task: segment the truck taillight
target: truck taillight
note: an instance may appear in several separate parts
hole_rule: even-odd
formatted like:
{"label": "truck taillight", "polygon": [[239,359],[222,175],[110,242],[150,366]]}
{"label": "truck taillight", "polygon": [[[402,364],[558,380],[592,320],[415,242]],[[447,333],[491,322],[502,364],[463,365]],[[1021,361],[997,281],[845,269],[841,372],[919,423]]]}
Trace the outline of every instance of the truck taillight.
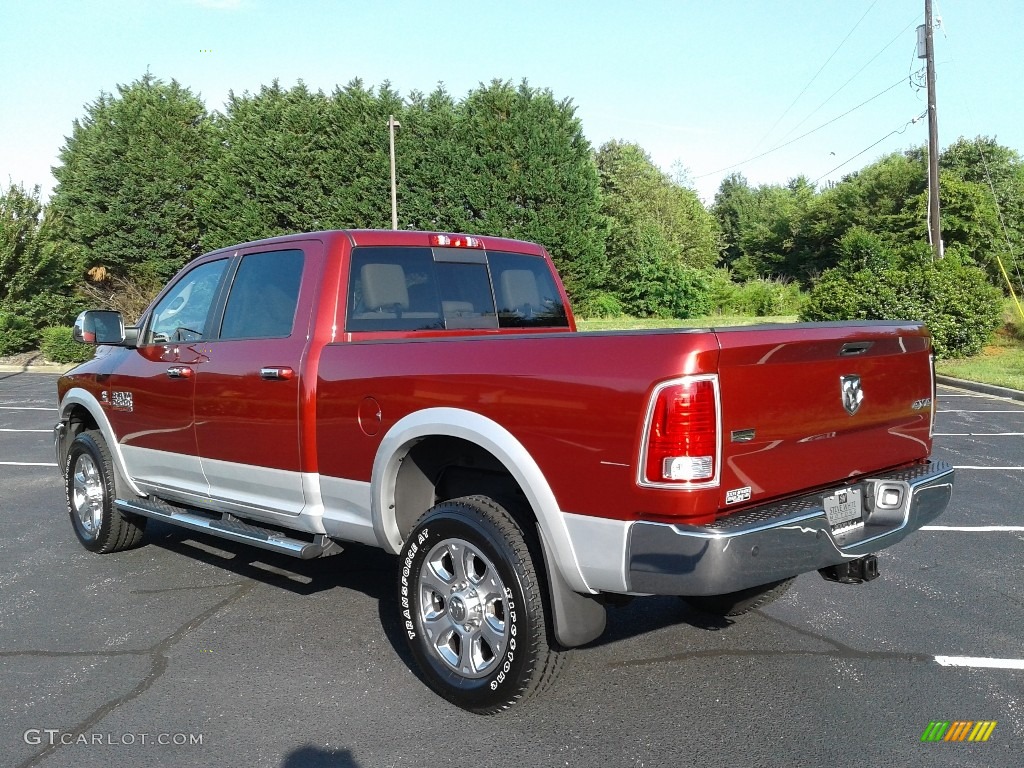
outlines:
{"label": "truck taillight", "polygon": [[481,239],[477,237],[462,235],[434,234],[430,236],[430,246],[461,248],[484,248],[483,243]]}
{"label": "truck taillight", "polygon": [[662,384],[655,390],[649,407],[641,465],[642,471],[640,482],[645,485],[691,486],[712,484],[717,481],[719,457],[719,412],[717,378],[712,375],[686,378]]}

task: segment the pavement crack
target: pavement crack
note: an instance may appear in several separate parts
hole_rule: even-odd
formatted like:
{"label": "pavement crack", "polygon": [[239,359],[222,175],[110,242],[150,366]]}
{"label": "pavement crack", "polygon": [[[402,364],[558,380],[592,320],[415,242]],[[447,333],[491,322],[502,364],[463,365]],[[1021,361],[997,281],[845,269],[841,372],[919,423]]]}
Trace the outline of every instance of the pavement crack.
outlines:
{"label": "pavement crack", "polygon": [[836,650],[784,650],[778,651],[751,649],[709,649],[684,652],[657,657],[627,660],[608,664],[609,669],[621,669],[708,658],[780,658],[815,657],[866,660],[893,660],[913,662],[930,662],[934,660],[933,655],[917,653],[872,651],[857,651],[849,648],[847,653]]}
{"label": "pavement crack", "polygon": [[223,589],[229,587],[237,587],[241,586],[246,582],[230,582],[232,583],[208,584],[179,587],[170,587],[154,589],[134,589],[129,593],[140,595],[148,595],[187,591],[197,591],[219,589]]}
{"label": "pavement crack", "polygon": [[[150,689],[162,676],[168,668],[168,651],[208,620],[252,591],[258,583],[252,581],[237,585],[238,589],[232,594],[200,613],[163,640],[148,650],[128,652],[107,652],[107,655],[147,655],[151,657],[152,665],[145,677],[130,691],[107,702],[95,710],[85,719],[68,730],[76,736],[86,733],[116,709],[140,696]],[[64,744],[57,743],[48,745],[34,755],[19,764],[16,768],[30,768],[37,765]],[[105,655],[101,653],[78,652],[60,655],[76,656]]]}
{"label": "pavement crack", "polygon": [[148,656],[153,654],[153,649],[113,649],[111,650],[58,651],[35,650],[13,651],[0,651],[0,658],[77,658],[131,656]]}
{"label": "pavement crack", "polygon": [[712,658],[756,658],[817,657],[856,660],[893,660],[913,662],[930,662],[934,660],[934,656],[930,654],[894,651],[860,650],[805,628],[787,622],[758,610],[759,615],[797,634],[818,641],[832,648],[824,650],[782,650],[778,651],[751,649],[713,649],[689,651],[657,657],[616,662],[608,665],[612,669],[637,667],[695,659]]}

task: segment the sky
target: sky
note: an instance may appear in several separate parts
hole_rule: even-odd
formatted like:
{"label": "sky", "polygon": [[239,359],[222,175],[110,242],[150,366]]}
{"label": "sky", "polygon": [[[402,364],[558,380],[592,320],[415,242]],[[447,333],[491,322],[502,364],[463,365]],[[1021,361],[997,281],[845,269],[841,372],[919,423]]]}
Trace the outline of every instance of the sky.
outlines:
{"label": "sky", "polygon": [[[56,183],[51,173],[74,124],[98,96],[150,74],[164,81],[176,80],[202,98],[210,111],[222,111],[229,92],[253,92],[277,79],[284,88],[299,82],[328,93],[358,77],[374,89],[386,81],[401,94],[433,91],[440,83],[457,99],[491,80],[527,81],[573,103],[585,134],[595,148],[612,139],[638,143],[660,168],[682,180],[710,204],[724,176],[741,172],[752,185],[783,184],[801,174],[821,187],[896,151],[924,145],[928,136],[923,61],[917,58],[915,28],[924,22],[924,0],[485,0],[64,0],[0,0],[0,189],[11,183],[40,187],[44,201]],[[1024,3],[1020,0],[934,0],[938,130],[942,149],[962,137],[988,136],[1024,155],[1024,108],[1019,94],[1024,78]]]}

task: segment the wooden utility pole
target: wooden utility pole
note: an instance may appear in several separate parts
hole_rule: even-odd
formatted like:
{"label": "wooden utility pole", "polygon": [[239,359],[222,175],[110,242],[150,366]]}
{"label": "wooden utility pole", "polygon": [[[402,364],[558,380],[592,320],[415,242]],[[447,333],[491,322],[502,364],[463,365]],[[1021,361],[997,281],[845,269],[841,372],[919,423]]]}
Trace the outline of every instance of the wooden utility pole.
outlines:
{"label": "wooden utility pole", "polygon": [[929,138],[928,142],[929,162],[929,195],[928,212],[929,234],[935,260],[943,258],[943,251],[940,220],[939,193],[939,166],[938,162],[939,152],[936,100],[933,34],[932,0],[925,0],[925,47]]}
{"label": "wooden utility pole", "polygon": [[400,127],[400,123],[394,119],[394,115],[390,115],[388,123],[390,138],[390,173],[391,195],[392,229],[398,230],[397,209],[396,173],[395,156],[395,129]]}

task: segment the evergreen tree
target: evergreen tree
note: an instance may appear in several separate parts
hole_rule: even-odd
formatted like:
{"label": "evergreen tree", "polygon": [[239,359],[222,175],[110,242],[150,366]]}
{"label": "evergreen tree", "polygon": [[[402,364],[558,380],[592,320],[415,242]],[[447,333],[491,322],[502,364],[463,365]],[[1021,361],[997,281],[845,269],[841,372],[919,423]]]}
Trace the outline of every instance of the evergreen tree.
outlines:
{"label": "evergreen tree", "polygon": [[323,157],[328,139],[326,101],[322,93],[312,93],[302,82],[285,91],[276,80],[269,86],[263,86],[257,94],[230,92],[224,114],[215,114],[213,122],[221,149],[208,168],[205,185],[199,204],[205,230],[202,243],[205,250],[297,231],[308,231],[319,228],[322,204],[326,196],[323,184]]}
{"label": "evergreen tree", "polygon": [[[331,199],[329,220],[332,227],[391,228],[390,168],[388,119],[392,114],[403,126],[396,130],[396,162],[405,168],[402,154],[407,138],[403,133],[406,124],[402,99],[386,81],[374,92],[357,79],[332,94],[328,109],[329,152],[325,160],[325,188]],[[400,172],[397,176],[401,196],[398,205],[400,227],[407,228],[403,214],[404,205],[410,200]]]}
{"label": "evergreen tree", "polygon": [[569,100],[557,101],[550,91],[531,88],[525,81],[515,88],[509,82],[496,81],[471,91],[460,106],[456,129],[463,160],[452,171],[455,184],[448,187],[459,196],[454,227],[468,233],[486,233],[536,241],[548,248],[574,301],[582,299],[602,285],[606,268],[604,249],[605,223],[599,209],[598,177],[589,142],[583,135],[581,125]]}
{"label": "evergreen tree", "polygon": [[175,81],[166,83],[148,74],[127,86],[118,86],[118,96],[105,93],[87,107],[85,118],[74,121],[72,134],[60,152],[60,165],[53,170],[58,181],[50,206],[60,222],[60,238],[78,252],[82,272],[100,267],[108,274],[157,287],[200,251],[201,231],[196,202],[205,167],[214,150],[211,124],[202,101]]}
{"label": "evergreen tree", "polygon": [[413,91],[402,114],[401,127],[396,137],[399,220],[399,227],[432,231],[457,231],[467,229],[469,224],[463,200],[463,188],[467,175],[465,168],[465,152],[461,142],[462,130],[458,105],[443,86],[439,85],[429,96]]}

